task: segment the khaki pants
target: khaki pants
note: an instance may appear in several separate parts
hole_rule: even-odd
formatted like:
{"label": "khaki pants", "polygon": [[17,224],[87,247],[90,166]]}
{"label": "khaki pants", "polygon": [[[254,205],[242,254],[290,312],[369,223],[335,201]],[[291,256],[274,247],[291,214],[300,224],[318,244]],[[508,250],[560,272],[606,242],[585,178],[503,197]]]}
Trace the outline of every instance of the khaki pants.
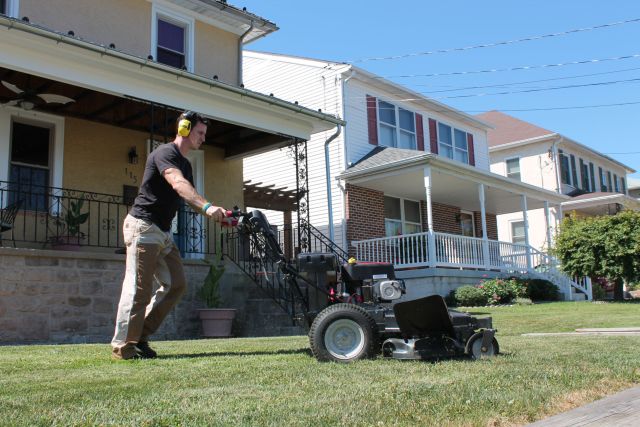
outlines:
{"label": "khaki pants", "polygon": [[[115,356],[127,359],[135,356],[135,345],[141,341],[147,341],[149,336],[156,331],[166,316],[179,300],[186,289],[186,282],[181,257],[170,232],[165,232],[153,223],[127,215],[123,225],[123,235],[126,248],[126,268],[118,310],[114,336],[111,342]],[[158,287],[154,294],[154,281],[158,283]]]}

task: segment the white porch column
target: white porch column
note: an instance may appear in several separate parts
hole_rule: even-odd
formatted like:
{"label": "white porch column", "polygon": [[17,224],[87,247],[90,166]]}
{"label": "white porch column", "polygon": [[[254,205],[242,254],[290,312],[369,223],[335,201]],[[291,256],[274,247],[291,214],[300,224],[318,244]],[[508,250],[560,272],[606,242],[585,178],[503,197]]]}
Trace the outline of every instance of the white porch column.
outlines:
{"label": "white porch column", "polygon": [[544,201],[544,210],[545,216],[547,244],[547,250],[550,251],[552,246],[551,237],[552,237],[551,228],[550,210],[548,201]]}
{"label": "white porch column", "polygon": [[526,195],[522,194],[521,197],[521,208],[523,213],[524,229],[524,233],[526,249],[526,257],[527,269],[531,269],[532,265],[531,264],[531,255],[529,237],[528,226],[527,203]]}
{"label": "white porch column", "polygon": [[488,241],[488,237],[486,220],[485,197],[485,189],[484,184],[480,183],[478,187],[481,217],[482,231],[482,249],[484,265],[486,269],[490,269],[490,262]]}
{"label": "white porch column", "polygon": [[435,267],[437,262],[436,258],[435,237],[433,227],[433,220],[432,203],[431,194],[432,190],[431,175],[431,168],[428,166],[423,168],[424,180],[424,184],[426,196],[427,214],[428,236],[428,248],[429,266]]}

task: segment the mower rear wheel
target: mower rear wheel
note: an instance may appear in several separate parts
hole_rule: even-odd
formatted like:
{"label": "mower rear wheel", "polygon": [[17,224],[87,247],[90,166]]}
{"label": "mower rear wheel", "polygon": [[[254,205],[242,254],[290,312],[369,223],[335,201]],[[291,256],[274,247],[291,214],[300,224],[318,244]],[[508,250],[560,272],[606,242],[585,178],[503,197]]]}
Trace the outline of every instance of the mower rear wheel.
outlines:
{"label": "mower rear wheel", "polygon": [[356,305],[342,303],[329,306],[319,313],[310,327],[309,337],[311,349],[315,357],[320,361],[332,361],[346,363],[357,360],[375,357],[379,351],[379,336],[376,322],[364,309]]}
{"label": "mower rear wheel", "polygon": [[493,338],[491,342],[486,349],[483,349],[482,346],[483,337],[482,333],[475,333],[469,340],[467,346],[468,351],[469,355],[474,359],[478,359],[487,358],[495,356],[499,353],[499,345],[495,337]]}

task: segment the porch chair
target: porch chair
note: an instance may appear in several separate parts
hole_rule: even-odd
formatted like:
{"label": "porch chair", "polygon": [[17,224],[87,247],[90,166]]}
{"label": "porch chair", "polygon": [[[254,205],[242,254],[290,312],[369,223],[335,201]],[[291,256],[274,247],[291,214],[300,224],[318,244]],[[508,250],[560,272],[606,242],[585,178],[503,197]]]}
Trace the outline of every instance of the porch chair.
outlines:
{"label": "porch chair", "polygon": [[11,230],[11,235],[14,247],[16,247],[14,233],[14,224],[17,214],[21,207],[23,203],[23,199],[20,199],[11,204],[8,204],[5,208],[0,210],[0,246],[2,246],[2,233]]}

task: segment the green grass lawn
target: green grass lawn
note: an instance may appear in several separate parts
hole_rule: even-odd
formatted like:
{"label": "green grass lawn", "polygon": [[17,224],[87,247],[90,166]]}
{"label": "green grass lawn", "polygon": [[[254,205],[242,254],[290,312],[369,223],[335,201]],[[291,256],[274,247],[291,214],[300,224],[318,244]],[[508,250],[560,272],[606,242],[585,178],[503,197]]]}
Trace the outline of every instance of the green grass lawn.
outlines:
{"label": "green grass lawn", "polygon": [[380,359],[349,364],[319,363],[309,355],[307,337],[291,337],[157,342],[153,344],[161,356],[157,360],[111,361],[109,345],[0,346],[0,425],[284,425],[503,425],[524,424],[616,392],[640,382],[640,337],[567,336],[553,337],[522,337],[521,333],[568,331],[582,327],[640,326],[640,304],[551,303],[538,305],[472,309],[477,313],[487,313],[493,316],[503,354],[493,359],[480,361],[452,360],[429,363]]}

